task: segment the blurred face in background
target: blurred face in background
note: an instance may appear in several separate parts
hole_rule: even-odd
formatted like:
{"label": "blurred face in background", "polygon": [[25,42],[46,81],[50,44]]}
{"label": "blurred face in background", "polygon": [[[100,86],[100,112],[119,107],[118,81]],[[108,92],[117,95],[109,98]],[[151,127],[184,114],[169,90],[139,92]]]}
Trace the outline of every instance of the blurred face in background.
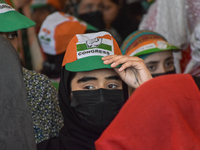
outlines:
{"label": "blurred face in background", "polygon": [[161,52],[156,52],[148,56],[144,59],[144,62],[146,66],[150,72],[152,74],[167,73],[165,72],[173,71],[175,69],[174,64],[172,51],[165,51]]}
{"label": "blurred face in background", "polygon": [[103,12],[104,21],[107,27],[109,27],[111,24],[116,18],[118,14],[119,9],[119,5],[116,3],[115,3],[111,0],[103,0],[104,7]]}
{"label": "blurred face in background", "polygon": [[102,13],[103,9],[103,5],[102,0],[81,0],[81,2],[79,4],[78,10],[78,14],[83,14],[97,11],[101,11]]}

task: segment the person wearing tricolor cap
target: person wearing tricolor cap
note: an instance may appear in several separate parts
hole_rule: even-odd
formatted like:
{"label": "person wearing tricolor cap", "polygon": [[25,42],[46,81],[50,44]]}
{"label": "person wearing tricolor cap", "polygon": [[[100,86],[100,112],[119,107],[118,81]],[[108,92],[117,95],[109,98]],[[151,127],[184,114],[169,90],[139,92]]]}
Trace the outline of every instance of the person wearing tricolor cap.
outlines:
{"label": "person wearing tricolor cap", "polygon": [[17,49],[18,44],[15,43],[18,43],[18,38],[17,40],[18,35],[17,31],[21,29],[22,29],[34,26],[35,24],[35,22],[34,22],[28,18],[18,12],[4,1],[5,0],[0,0],[0,17],[1,21],[0,26],[0,34],[2,34],[7,37],[7,39],[11,42],[15,49]]}
{"label": "person wearing tricolor cap", "polygon": [[[49,79],[45,75],[38,73],[34,71],[28,70],[22,66],[23,80],[26,87],[27,98],[32,117],[34,131],[35,133],[35,142],[38,143],[53,136],[57,136],[58,132],[62,125],[63,120],[58,103],[57,91],[54,87]],[[3,0],[0,0],[0,17],[1,21],[0,26],[0,34],[10,42],[17,51],[19,43],[18,41],[18,37],[17,30],[28,28],[33,26],[36,24],[33,21],[21,14],[16,11],[9,5]]]}
{"label": "person wearing tricolor cap", "polygon": [[46,57],[46,59],[43,63],[43,68],[41,72],[42,73],[48,76],[52,81],[55,86],[58,87],[58,83],[60,78],[61,72],[62,61],[66,50],[66,48],[70,40],[77,34],[82,34],[88,32],[94,32],[95,28],[89,25],[85,22],[79,20],[75,17],[58,11],[49,15],[44,21],[39,32],[38,37],[39,40],[43,51]]}
{"label": "person wearing tricolor cap", "polygon": [[101,32],[82,34],[76,34],[70,41],[66,50],[62,65],[62,72],[59,87],[59,103],[64,119],[64,125],[60,130],[58,138],[52,138],[42,142],[37,145],[38,150],[89,150],[95,149],[94,143],[108,125],[113,119],[128,98],[128,94],[127,85],[137,88],[142,84],[152,78],[142,59],[137,57],[123,56],[117,43],[110,33],[103,31]]}
{"label": "person wearing tricolor cap", "polygon": [[175,70],[173,56],[173,52],[180,50],[179,48],[167,42],[167,40],[163,36],[158,33],[152,31],[146,30],[139,30],[132,33],[126,38],[121,47],[122,54],[124,54],[130,56],[137,56],[143,59],[152,76],[155,77],[160,75],[171,74],[176,72]]}
{"label": "person wearing tricolor cap", "polygon": [[52,13],[56,11],[61,11],[62,9],[62,4],[61,0],[32,0],[31,5],[32,13],[32,17],[33,21],[37,22],[36,23],[36,27],[35,25],[36,31],[38,33],[43,21],[44,21],[47,16]]}

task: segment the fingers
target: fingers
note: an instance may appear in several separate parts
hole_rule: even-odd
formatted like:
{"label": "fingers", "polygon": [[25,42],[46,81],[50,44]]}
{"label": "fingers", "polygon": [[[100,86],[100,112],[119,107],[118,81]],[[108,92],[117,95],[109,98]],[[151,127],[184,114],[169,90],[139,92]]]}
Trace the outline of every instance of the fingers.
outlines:
{"label": "fingers", "polygon": [[[130,86],[136,88],[145,82],[152,78],[152,77],[143,60],[144,59],[138,58],[140,57],[136,57],[121,55],[112,55],[104,57],[102,59],[104,62],[104,64],[111,64],[111,66],[120,76],[124,82]],[[119,68],[115,68],[119,65],[121,65],[121,67]]]}
{"label": "fingers", "polygon": [[128,68],[132,67],[138,70],[139,69],[143,69],[141,68],[145,65],[143,65],[143,61],[139,60],[131,60],[126,62],[117,70],[121,72],[122,71]]}
{"label": "fingers", "polygon": [[[117,66],[121,64],[123,64],[128,62],[130,63],[126,64],[129,65],[127,64],[132,64],[128,61],[131,61],[133,64],[133,61],[137,61],[142,62],[140,61],[144,62],[143,61],[141,58],[129,56],[121,55],[111,55],[109,56],[103,57],[102,59],[104,62],[104,64],[111,64],[111,67],[115,68]],[[127,68],[125,64],[124,67],[120,68],[123,70],[126,68]]]}

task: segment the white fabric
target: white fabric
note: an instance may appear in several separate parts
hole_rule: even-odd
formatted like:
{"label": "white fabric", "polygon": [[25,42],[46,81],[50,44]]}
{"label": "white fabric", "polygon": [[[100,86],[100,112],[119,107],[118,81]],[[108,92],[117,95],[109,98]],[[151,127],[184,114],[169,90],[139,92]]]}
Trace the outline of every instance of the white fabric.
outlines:
{"label": "white fabric", "polygon": [[0,5],[0,14],[3,13],[5,13],[11,11],[15,11],[15,9],[13,9],[10,5],[3,3],[1,4]]}
{"label": "white fabric", "polygon": [[190,42],[191,52],[191,58],[192,58],[187,65],[185,70],[184,73],[190,73],[192,70],[193,69],[200,65],[200,21],[195,28],[191,36]]}
{"label": "white fabric", "polygon": [[[77,58],[79,59],[91,56],[101,56],[114,55],[113,40],[113,39],[98,38],[107,35],[112,36],[107,32],[103,31],[101,32],[89,34],[77,34],[76,36],[78,40],[79,41],[75,44],[78,46],[79,45],[85,44],[87,48],[85,49],[77,49]],[[97,47],[102,44],[103,44],[107,45],[111,47],[111,50],[105,49],[107,48],[103,48]]]}
{"label": "white fabric", "polygon": [[[165,37],[169,43],[181,48],[183,50],[187,48],[190,42],[190,37],[196,25],[200,20],[200,0],[156,0],[150,7],[147,14],[144,16],[142,21],[140,24],[139,29],[142,30],[146,29],[154,31],[159,33]],[[174,65],[176,66],[180,66],[179,62],[180,62],[181,57],[175,57],[175,63],[179,63]],[[175,69],[180,70],[180,67]],[[192,66],[194,65],[189,65]]]}
{"label": "white fabric", "polygon": [[[42,25],[39,33],[38,36],[39,39],[44,52],[51,55],[56,55],[56,50],[55,48],[56,42],[60,42],[59,41],[55,41],[54,37],[55,33],[55,30],[58,26],[59,25],[67,21],[69,21],[69,17],[68,19],[67,16],[68,15],[64,16],[58,12],[55,12],[48,16],[47,17],[44,21]],[[48,39],[50,40],[47,40]]]}
{"label": "white fabric", "polygon": [[139,27],[139,29],[146,29],[154,31],[159,33],[165,37],[169,43],[170,43],[178,47],[183,47],[185,48],[188,43],[188,29],[187,20],[186,7],[185,9],[186,4],[186,0],[158,0],[152,4],[149,9],[148,13],[143,19]]}

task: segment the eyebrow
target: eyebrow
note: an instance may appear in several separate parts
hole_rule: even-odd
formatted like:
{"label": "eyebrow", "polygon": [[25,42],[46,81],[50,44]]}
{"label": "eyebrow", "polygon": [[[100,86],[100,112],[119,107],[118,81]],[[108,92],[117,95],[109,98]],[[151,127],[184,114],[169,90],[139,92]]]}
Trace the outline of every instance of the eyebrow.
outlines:
{"label": "eyebrow", "polygon": [[[156,64],[160,62],[158,61],[150,61],[146,63],[144,64]],[[164,60],[167,61],[171,59],[173,59],[173,57],[169,56],[171,57],[169,57],[166,59]]]}
{"label": "eyebrow", "polygon": [[97,80],[97,78],[95,77],[84,77],[80,78],[77,82],[78,83],[85,82],[93,80]]}
{"label": "eyebrow", "polygon": [[160,62],[158,61],[150,61],[146,63],[144,64],[156,64]]}
{"label": "eyebrow", "polygon": [[113,76],[105,77],[106,80],[114,80],[112,79],[117,80],[121,80],[121,78],[119,76],[115,75]]}
{"label": "eyebrow", "polygon": [[[77,82],[78,83],[85,82],[93,80],[99,80],[95,77],[84,77],[80,78]],[[110,76],[104,78],[107,80],[121,80],[121,78],[119,76],[115,75],[114,76]]]}
{"label": "eyebrow", "polygon": [[164,60],[166,61],[174,58],[172,57],[170,57],[166,59]]}

